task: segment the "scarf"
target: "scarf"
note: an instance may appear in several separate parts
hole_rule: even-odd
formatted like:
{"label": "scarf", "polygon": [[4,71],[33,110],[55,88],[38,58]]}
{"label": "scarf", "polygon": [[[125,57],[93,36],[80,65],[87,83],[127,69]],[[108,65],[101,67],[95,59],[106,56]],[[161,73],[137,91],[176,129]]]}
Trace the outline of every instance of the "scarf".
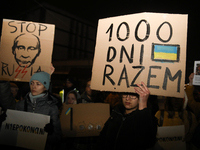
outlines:
{"label": "scarf", "polygon": [[32,103],[36,103],[36,99],[44,96],[46,93],[44,93],[37,95],[32,95],[30,91],[29,96]]}

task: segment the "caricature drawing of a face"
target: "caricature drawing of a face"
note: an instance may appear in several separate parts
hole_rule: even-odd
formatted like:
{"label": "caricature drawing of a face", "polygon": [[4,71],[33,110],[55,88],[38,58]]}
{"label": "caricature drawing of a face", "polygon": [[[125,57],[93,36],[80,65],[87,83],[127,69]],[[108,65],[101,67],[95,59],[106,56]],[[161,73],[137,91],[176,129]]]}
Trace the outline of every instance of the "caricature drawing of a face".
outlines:
{"label": "caricature drawing of a face", "polygon": [[34,63],[36,59],[39,55],[41,51],[41,47],[39,38],[33,34],[28,36],[25,34],[21,34],[15,38],[14,43],[12,48],[12,52],[17,63],[20,67],[29,67]]}

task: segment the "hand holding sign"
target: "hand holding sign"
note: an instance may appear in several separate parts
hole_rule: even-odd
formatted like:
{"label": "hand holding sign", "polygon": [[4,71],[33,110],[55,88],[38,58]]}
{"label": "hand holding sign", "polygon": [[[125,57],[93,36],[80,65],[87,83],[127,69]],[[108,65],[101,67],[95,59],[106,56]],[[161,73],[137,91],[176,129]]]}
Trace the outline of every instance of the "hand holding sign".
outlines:
{"label": "hand holding sign", "polygon": [[147,107],[147,101],[150,94],[150,92],[146,85],[145,86],[144,82],[141,82],[141,84],[137,84],[138,87],[136,87],[134,88],[136,93],[139,95],[139,110],[141,110]]}
{"label": "hand holding sign", "polygon": [[55,69],[55,68],[51,62],[50,70],[51,70],[50,74],[52,75],[54,73]]}
{"label": "hand holding sign", "polygon": [[189,85],[192,86],[193,84],[194,73],[191,73],[189,77]]}

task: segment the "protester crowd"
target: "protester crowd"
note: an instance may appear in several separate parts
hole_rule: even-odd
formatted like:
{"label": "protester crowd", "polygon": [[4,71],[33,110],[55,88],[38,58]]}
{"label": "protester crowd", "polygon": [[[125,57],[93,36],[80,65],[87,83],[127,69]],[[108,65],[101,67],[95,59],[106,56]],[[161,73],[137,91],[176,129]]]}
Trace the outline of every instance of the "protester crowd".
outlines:
{"label": "protester crowd", "polygon": [[[186,85],[185,90],[188,100],[187,107],[184,107],[185,99],[170,97],[165,97],[165,104],[164,108],[159,107],[158,100],[160,99],[156,96],[150,95],[149,89],[147,87],[144,82],[138,83],[134,89],[133,93],[128,93],[97,91],[91,90],[91,80],[89,79],[85,81],[85,87],[78,87],[74,78],[67,78],[65,84],[58,94],[51,90],[52,85],[50,79],[51,74],[44,72],[38,72],[31,77],[28,87],[18,87],[16,83],[5,81],[0,81],[0,106],[1,110],[0,121],[0,126],[6,119],[6,110],[11,109],[48,115],[50,116],[50,122],[44,128],[48,134],[45,149],[50,150],[93,150],[97,149],[106,150],[120,150],[130,148],[139,150],[152,149],[156,143],[157,128],[163,126],[171,126],[184,125],[185,129],[185,135],[183,140],[186,144],[187,150],[196,150],[200,149],[200,92],[198,92],[198,87],[192,85],[192,81],[194,76],[193,72],[189,77],[189,84]],[[63,135],[60,122],[60,115],[62,111],[62,107],[63,103],[67,104],[92,103],[108,103],[110,106],[110,117],[106,122],[99,136],[93,137],[80,137],[72,138]],[[22,148],[4,145],[0,145],[0,149],[5,149],[9,148],[16,149],[24,149]],[[54,72],[54,68],[52,66],[52,73]],[[79,89],[84,89],[84,91],[80,91]]]}

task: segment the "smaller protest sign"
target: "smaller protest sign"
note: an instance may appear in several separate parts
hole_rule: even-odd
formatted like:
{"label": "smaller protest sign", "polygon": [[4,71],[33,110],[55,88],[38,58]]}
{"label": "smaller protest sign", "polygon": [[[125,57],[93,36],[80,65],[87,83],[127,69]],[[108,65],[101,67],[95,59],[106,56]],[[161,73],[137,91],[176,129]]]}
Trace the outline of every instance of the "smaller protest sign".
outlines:
{"label": "smaller protest sign", "polygon": [[152,150],[186,150],[186,144],[183,139],[184,139],[184,132],[185,130],[184,125],[180,125],[178,126],[168,126],[158,127],[157,136],[157,142]]}
{"label": "smaller protest sign", "polygon": [[43,131],[46,124],[50,122],[50,116],[39,114],[27,112],[12,110],[8,109],[6,113],[7,116],[5,121],[2,124],[0,134],[0,144],[8,145],[30,149],[40,150],[45,148],[46,141],[47,137],[47,132]]}
{"label": "smaller protest sign", "polygon": [[96,103],[78,104],[67,104],[63,103],[63,108],[60,119],[62,131],[63,135],[69,137],[75,137],[94,136],[98,136],[103,127],[105,122],[106,122],[110,115],[110,109],[109,104]]}
{"label": "smaller protest sign", "polygon": [[24,21],[15,20],[3,19],[2,32],[1,38],[0,57],[1,62],[0,63],[0,80],[25,81],[29,81],[31,77],[35,72],[44,71],[50,73],[50,69],[52,53],[53,49],[54,35],[55,25],[49,24],[40,23]]}
{"label": "smaller protest sign", "polygon": [[193,73],[194,71],[193,85],[198,85],[199,87],[200,83],[200,61],[195,61],[194,64],[194,69]]}

